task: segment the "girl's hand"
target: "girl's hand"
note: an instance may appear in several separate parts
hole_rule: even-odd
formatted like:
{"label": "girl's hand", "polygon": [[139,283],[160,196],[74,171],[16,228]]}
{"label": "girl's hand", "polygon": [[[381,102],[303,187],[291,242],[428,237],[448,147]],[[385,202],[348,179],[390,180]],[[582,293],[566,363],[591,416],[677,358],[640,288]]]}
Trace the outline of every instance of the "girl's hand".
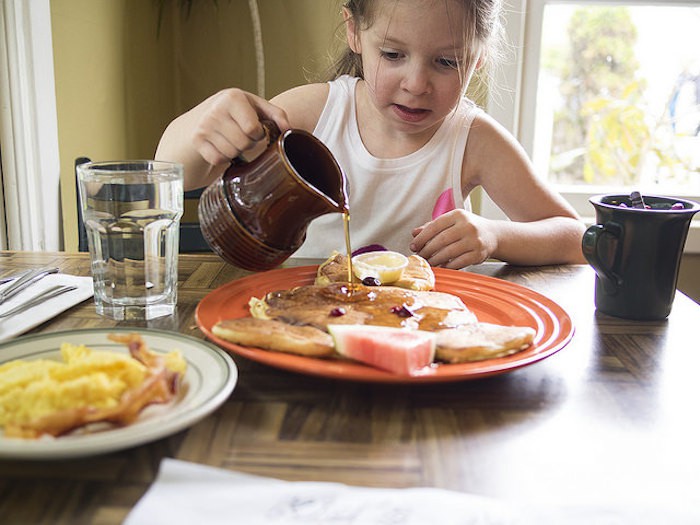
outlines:
{"label": "girl's hand", "polygon": [[496,248],[496,236],[489,230],[489,220],[464,210],[453,210],[413,230],[412,234],[414,238],[409,248],[425,259],[433,266],[439,266],[451,269],[460,269],[470,265],[479,264],[483,262],[493,254]]}
{"label": "girl's hand", "polygon": [[266,136],[260,121],[261,118],[267,118],[276,122],[282,132],[290,127],[286,114],[283,110],[260,97],[236,88],[231,88],[218,92],[190,111],[193,124],[191,142],[197,153],[209,164],[213,166],[228,164],[234,158],[253,148]]}

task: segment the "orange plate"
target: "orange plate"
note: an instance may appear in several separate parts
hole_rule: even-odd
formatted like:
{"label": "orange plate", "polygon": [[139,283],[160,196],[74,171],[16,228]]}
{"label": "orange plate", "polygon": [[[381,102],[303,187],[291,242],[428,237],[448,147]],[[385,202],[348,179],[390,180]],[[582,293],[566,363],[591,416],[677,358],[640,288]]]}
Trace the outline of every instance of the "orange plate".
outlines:
{"label": "orange plate", "polygon": [[417,376],[400,376],[354,362],[340,360],[313,358],[242,346],[225,341],[212,333],[212,328],[218,321],[249,316],[248,301],[252,296],[262,297],[269,292],[313,283],[318,266],[299,267],[278,269],[248,276],[221,286],[204,297],[196,308],[196,322],[208,338],[226,350],[264,364],[292,371],[331,378],[388,383],[430,383],[474,379],[504,373],[536,362],[550,356],[565,346],[572,338],[574,329],[571,319],[559,305],[539,293],[508,281],[466,272],[435,268],[436,290],[458,295],[480,321],[504,325],[529,326],[537,330],[533,344],[525,350],[509,356],[468,363],[434,365]]}

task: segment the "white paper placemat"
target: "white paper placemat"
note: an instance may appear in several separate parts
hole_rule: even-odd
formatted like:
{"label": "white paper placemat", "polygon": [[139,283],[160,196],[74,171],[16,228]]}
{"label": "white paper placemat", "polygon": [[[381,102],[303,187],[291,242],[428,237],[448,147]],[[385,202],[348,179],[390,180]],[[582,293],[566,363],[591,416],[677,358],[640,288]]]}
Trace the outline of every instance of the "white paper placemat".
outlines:
{"label": "white paper placemat", "polygon": [[41,279],[0,305],[0,314],[5,312],[39,293],[57,285],[73,285],[78,288],[47,300],[23,312],[7,318],[0,318],[0,342],[9,339],[27,331],[50,319],[71,307],[93,296],[93,277],[84,277],[58,273],[49,275]]}
{"label": "white paper placemat", "polygon": [[174,525],[200,523],[210,525],[238,524],[253,525],[581,525],[656,525],[663,522],[678,525],[698,524],[700,511],[687,505],[677,506],[670,501],[657,508],[641,504],[633,506],[616,504],[604,505],[568,505],[564,502],[553,500],[546,504],[525,505],[477,495],[432,488],[371,488],[324,482],[290,482],[267,478],[166,458],[161,463],[157,479],[126,519],[125,525]]}

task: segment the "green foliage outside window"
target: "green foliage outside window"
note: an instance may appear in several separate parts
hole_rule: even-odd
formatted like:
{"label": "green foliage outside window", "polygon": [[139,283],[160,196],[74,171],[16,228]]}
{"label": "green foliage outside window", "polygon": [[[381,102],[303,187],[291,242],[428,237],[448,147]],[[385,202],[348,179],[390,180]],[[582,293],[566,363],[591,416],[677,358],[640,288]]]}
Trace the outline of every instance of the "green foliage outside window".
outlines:
{"label": "green foliage outside window", "polygon": [[646,80],[639,76],[639,62],[634,50],[638,34],[628,8],[620,6],[579,7],[569,21],[567,49],[546,49],[543,68],[560,80],[559,88],[563,103],[554,116],[550,170],[550,176],[559,183],[580,183],[610,185],[633,185],[641,183],[643,170],[652,168],[656,182],[683,182],[694,172],[697,177],[699,168],[677,150],[678,138],[673,131],[669,115],[670,93],[665,112],[660,115],[654,115],[645,98]]}

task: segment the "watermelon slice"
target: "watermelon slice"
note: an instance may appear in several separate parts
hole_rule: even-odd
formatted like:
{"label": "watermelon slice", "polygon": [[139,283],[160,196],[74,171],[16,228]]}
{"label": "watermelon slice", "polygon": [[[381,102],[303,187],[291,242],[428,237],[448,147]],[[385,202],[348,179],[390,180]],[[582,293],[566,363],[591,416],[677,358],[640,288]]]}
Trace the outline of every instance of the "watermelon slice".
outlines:
{"label": "watermelon slice", "polygon": [[433,362],[435,354],[435,334],[424,331],[382,326],[329,324],[328,330],[333,338],[337,352],[346,357],[396,374],[407,375],[415,375]]}

